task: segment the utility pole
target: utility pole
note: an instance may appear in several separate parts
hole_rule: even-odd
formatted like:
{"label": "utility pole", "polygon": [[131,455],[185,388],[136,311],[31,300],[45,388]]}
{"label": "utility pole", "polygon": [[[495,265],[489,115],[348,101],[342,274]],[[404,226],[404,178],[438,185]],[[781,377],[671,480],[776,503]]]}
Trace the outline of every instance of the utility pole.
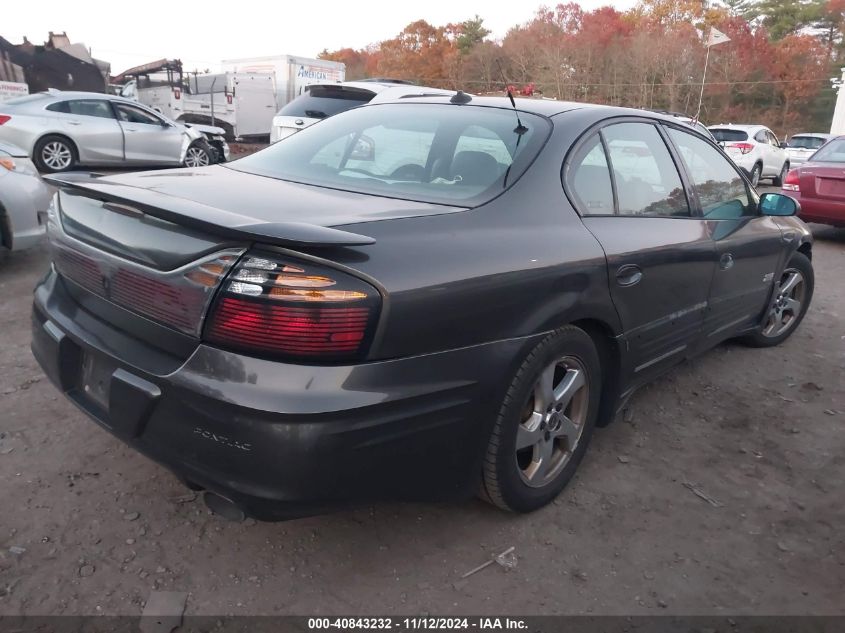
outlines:
{"label": "utility pole", "polygon": [[831,134],[838,135],[845,134],[845,93],[842,89],[843,84],[845,84],[845,67],[840,69],[842,74],[840,78],[830,78],[832,89],[837,92],[837,96],[830,132]]}

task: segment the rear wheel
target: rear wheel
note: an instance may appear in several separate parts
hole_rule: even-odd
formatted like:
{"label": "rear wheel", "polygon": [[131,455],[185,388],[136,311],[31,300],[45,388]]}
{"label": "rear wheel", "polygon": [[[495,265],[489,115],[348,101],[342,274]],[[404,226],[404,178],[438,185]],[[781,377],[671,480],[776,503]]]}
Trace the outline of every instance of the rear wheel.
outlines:
{"label": "rear wheel", "polygon": [[597,415],[601,385],[601,369],[596,347],[585,332],[574,326],[566,326],[545,338],[528,356],[518,371],[506,395],[490,438],[483,470],[483,494],[490,502],[504,509],[517,512],[533,511],[551,502],[562,490],[573,476],[589,444]]}
{"label": "rear wheel", "polygon": [[789,170],[790,166],[788,162],[785,162],[780,173],[778,177],[773,178],[772,182],[774,186],[778,187],[782,186],[782,185]]}
{"label": "rear wheel", "polygon": [[754,187],[758,186],[760,178],[762,171],[762,167],[759,163],[755,164],[750,173],[749,176],[751,183]]}
{"label": "rear wheel", "polygon": [[55,135],[49,135],[40,139],[35,145],[33,155],[33,160],[40,171],[48,173],[56,173],[70,170],[75,167],[78,159],[76,149],[72,142],[63,136]]}
{"label": "rear wheel", "polygon": [[779,344],[791,336],[804,317],[811,301],[814,289],[814,272],[810,260],[803,253],[795,252],[775,285],[773,301],[759,329],[742,340],[755,347],[771,347]]}

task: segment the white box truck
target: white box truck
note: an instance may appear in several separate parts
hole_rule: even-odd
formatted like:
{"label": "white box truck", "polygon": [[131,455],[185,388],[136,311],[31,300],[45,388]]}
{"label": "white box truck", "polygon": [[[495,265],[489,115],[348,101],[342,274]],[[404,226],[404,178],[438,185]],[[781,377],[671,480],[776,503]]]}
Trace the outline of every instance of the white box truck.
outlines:
{"label": "white box truck", "polygon": [[[279,55],[228,60],[222,62],[223,71],[241,73],[263,73],[272,74],[275,78],[276,102],[276,111],[301,94],[306,86],[319,83],[345,82],[345,63],[308,58],[291,55]],[[268,133],[271,126],[269,122],[266,129]]]}

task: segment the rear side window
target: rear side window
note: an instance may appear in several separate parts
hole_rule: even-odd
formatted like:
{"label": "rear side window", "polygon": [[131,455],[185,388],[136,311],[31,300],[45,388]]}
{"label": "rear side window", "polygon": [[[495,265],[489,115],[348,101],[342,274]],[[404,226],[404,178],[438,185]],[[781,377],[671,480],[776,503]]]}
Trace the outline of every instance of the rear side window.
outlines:
{"label": "rear side window", "polygon": [[307,92],[298,97],[286,105],[279,111],[278,115],[321,119],[329,117],[346,110],[368,103],[376,95],[372,91],[338,86],[310,86]]}
{"label": "rear side window", "polygon": [[845,162],[845,139],[835,139],[827,144],[810,157],[810,160],[816,162],[828,162],[841,163]]}
{"label": "rear side window", "polygon": [[88,116],[113,119],[114,117],[110,104],[106,101],[97,99],[80,99],[57,102],[49,105],[46,110],[80,116]]}
{"label": "rear side window", "polygon": [[613,193],[608,162],[599,136],[596,134],[580,147],[567,168],[567,178],[579,212],[583,215],[614,215]]}
{"label": "rear side window", "polygon": [[710,131],[714,137],[719,142],[727,142],[748,141],[748,135],[745,131],[719,128],[710,128]]}
{"label": "rear side window", "polygon": [[609,159],[616,188],[619,215],[679,217],[689,217],[691,212],[679,174],[669,151],[654,125],[643,123],[621,123],[607,126],[601,131],[608,149]]}

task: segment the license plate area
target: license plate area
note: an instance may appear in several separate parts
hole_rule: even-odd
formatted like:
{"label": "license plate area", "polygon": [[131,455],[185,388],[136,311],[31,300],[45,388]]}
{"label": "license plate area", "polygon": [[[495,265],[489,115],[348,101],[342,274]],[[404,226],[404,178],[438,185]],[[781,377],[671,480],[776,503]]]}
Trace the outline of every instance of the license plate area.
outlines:
{"label": "license plate area", "polygon": [[87,352],[83,354],[80,378],[79,389],[83,398],[104,412],[108,412],[111,380],[113,374],[118,366],[102,356]]}

